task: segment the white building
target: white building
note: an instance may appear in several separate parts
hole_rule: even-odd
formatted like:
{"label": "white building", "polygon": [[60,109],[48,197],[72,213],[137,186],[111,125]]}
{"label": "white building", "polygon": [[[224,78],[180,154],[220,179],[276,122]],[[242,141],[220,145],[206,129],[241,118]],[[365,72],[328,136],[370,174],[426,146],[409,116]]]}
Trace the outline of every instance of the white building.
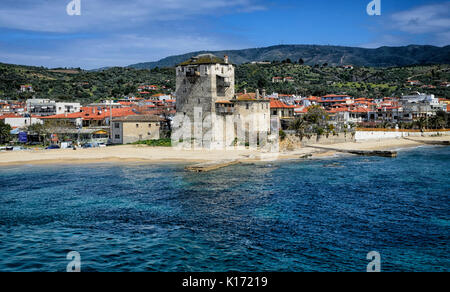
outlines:
{"label": "white building", "polygon": [[402,96],[401,100],[402,102],[413,103],[426,103],[431,105],[432,104],[439,104],[439,100],[432,94],[430,95],[418,93],[415,95]]}
{"label": "white building", "polygon": [[63,114],[68,114],[78,112],[82,109],[80,103],[70,103],[58,102],[47,99],[29,99],[26,103],[28,113],[31,115],[44,116],[49,116]]}
{"label": "white building", "polygon": [[7,124],[11,126],[13,128],[24,128],[34,124],[43,124],[43,122],[41,119],[33,117],[12,117],[8,118],[5,118],[5,124]]}

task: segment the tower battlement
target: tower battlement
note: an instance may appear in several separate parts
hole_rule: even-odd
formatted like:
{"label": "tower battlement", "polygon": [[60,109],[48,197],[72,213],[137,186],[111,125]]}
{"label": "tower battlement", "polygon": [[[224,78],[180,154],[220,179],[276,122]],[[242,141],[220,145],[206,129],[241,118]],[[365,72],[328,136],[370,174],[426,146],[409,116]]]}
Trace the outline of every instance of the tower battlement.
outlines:
{"label": "tower battlement", "polygon": [[228,63],[228,58],[222,59],[210,54],[195,56],[189,60],[178,65],[176,69],[176,79],[177,111],[193,118],[194,107],[202,107],[204,116],[215,111],[215,103],[220,100],[232,100],[235,94],[235,69],[233,65]]}

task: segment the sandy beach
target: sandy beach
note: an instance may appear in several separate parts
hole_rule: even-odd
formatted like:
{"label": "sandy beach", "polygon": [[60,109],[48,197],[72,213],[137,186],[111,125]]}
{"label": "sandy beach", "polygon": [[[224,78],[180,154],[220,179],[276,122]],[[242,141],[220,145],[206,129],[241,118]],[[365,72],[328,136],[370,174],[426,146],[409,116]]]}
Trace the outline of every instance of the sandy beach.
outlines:
{"label": "sandy beach", "polygon": [[238,160],[244,162],[252,162],[264,159],[274,159],[278,160],[289,159],[299,159],[306,156],[313,157],[323,157],[332,156],[337,153],[332,149],[355,150],[391,150],[414,147],[425,145],[422,141],[450,141],[450,136],[443,137],[427,137],[413,138],[414,141],[405,139],[397,139],[377,141],[371,141],[325,145],[316,145],[325,148],[329,148],[330,150],[307,147],[290,152],[282,152],[274,156],[269,156],[256,150],[231,150],[227,151],[217,150],[200,150],[196,151],[192,150],[177,150],[173,148],[161,147],[153,147],[138,145],[129,145],[90,149],[82,149],[74,150],[70,149],[58,150],[35,150],[0,152],[0,166],[18,165],[31,164],[35,165],[44,164],[68,164],[111,163],[128,163],[132,162],[141,163],[159,163],[170,162],[193,163],[210,162],[228,160]]}

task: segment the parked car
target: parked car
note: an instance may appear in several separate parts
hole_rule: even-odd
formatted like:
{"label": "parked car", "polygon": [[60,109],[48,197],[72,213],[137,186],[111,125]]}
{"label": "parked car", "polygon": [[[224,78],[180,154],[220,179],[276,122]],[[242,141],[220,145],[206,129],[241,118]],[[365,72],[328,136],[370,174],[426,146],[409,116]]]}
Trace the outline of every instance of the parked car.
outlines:
{"label": "parked car", "polygon": [[29,143],[28,144],[28,145],[33,146],[38,146],[43,144],[40,142],[31,142]]}
{"label": "parked car", "polygon": [[87,143],[85,144],[81,147],[85,149],[89,148],[93,148],[97,147],[96,144],[92,143]]}
{"label": "parked car", "polygon": [[60,149],[60,146],[58,145],[51,145],[45,148],[48,150]]}

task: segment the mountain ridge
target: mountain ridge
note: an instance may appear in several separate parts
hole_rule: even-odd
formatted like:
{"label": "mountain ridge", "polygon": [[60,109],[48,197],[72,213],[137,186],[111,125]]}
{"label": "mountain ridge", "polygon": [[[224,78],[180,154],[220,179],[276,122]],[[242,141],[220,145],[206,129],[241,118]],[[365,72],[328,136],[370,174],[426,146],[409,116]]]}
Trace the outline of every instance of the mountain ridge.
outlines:
{"label": "mountain ridge", "polygon": [[128,67],[139,69],[148,69],[169,67],[173,67],[182,62],[198,54],[211,53],[219,56],[228,55],[232,63],[239,65],[250,62],[263,61],[282,61],[290,58],[293,62],[303,59],[306,65],[327,64],[333,66],[348,65],[372,67],[391,67],[430,64],[450,64],[450,46],[439,47],[428,45],[414,45],[395,47],[391,47],[385,46],[373,49],[362,48],[358,47],[318,45],[277,45],[275,46],[237,50],[205,51],[199,51],[178,55],[170,56],[154,62],[146,62],[129,65]]}

